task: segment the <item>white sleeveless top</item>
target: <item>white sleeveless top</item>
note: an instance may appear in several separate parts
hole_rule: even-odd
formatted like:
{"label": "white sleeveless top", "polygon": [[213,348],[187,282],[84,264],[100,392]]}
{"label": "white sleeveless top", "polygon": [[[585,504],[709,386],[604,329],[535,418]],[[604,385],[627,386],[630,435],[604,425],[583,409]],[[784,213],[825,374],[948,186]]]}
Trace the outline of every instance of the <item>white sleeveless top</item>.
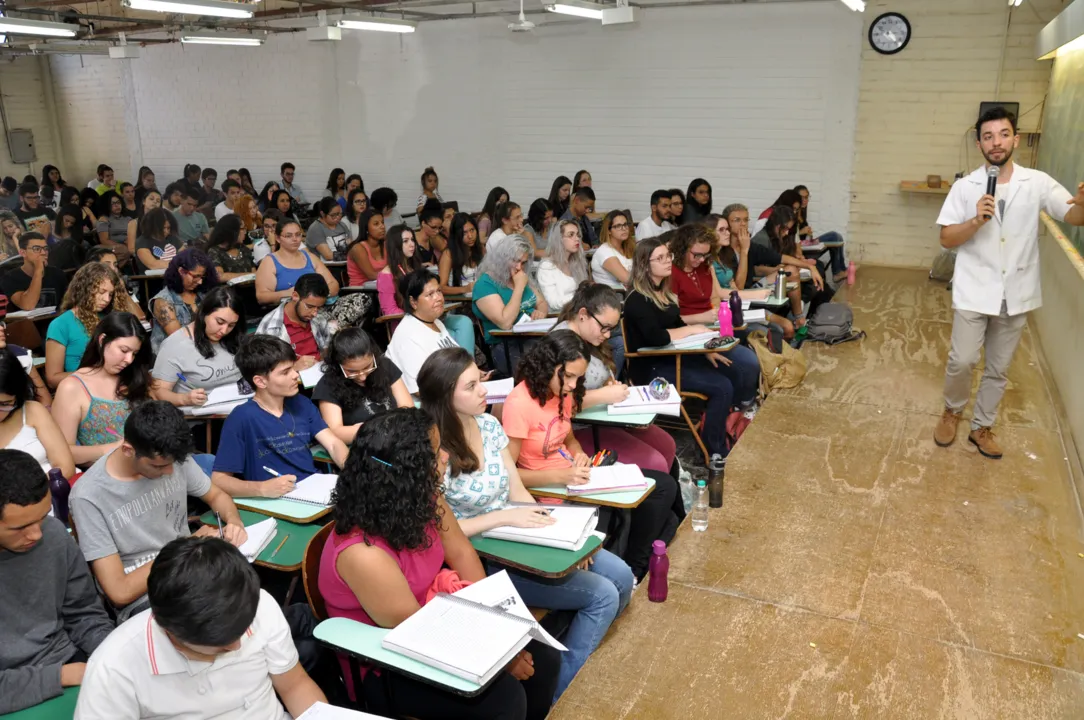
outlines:
{"label": "white sleeveless top", "polygon": [[22,409],[22,427],[7,445],[5,449],[20,450],[32,456],[39,464],[44,472],[48,473],[53,468],[48,460],[47,453],[39,439],[35,428],[26,423],[25,405]]}

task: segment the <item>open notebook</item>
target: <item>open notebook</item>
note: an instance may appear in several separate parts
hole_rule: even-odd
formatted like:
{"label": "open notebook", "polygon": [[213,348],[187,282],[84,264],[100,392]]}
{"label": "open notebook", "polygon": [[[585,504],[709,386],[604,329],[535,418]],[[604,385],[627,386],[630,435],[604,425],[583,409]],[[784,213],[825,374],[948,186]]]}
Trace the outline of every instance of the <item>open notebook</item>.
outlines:
{"label": "open notebook", "polygon": [[647,386],[629,386],[629,397],[618,403],[610,404],[607,408],[607,413],[611,415],[624,415],[648,413],[653,413],[671,416],[680,416],[681,398],[675,386],[668,385],[668,396],[659,401],[651,396]]}
{"label": "open notebook", "polygon": [[648,483],[638,466],[629,464],[617,463],[609,466],[591,468],[590,482],[580,485],[569,485],[567,488],[569,496],[618,492],[648,488]]}
{"label": "open notebook", "polygon": [[513,332],[547,332],[553,328],[557,322],[556,318],[544,318],[537,320],[532,320],[527,314],[523,314],[517,321],[512,328]]}
{"label": "open notebook", "polygon": [[277,522],[275,518],[268,518],[245,528],[248,536],[247,540],[239,549],[249,562],[254,562],[259,555],[270,543],[277,533]]}
{"label": "open notebook", "polygon": [[545,506],[556,521],[554,524],[542,527],[526,528],[503,526],[484,531],[481,536],[574,551],[581,549],[598,524],[598,509],[593,506],[564,505]]}
{"label": "open notebook", "polygon": [[309,389],[314,388],[323,376],[325,372],[325,366],[323,362],[319,361],[299,373],[300,380],[304,388]]}
{"label": "open notebook", "polygon": [[230,286],[235,286],[250,283],[255,281],[256,275],[254,274],[244,274],[230,279],[226,284]]}
{"label": "open notebook", "polygon": [[331,504],[331,494],[335,487],[338,478],[338,474],[327,474],[315,473],[297,482],[294,489],[281,498],[327,507]]}

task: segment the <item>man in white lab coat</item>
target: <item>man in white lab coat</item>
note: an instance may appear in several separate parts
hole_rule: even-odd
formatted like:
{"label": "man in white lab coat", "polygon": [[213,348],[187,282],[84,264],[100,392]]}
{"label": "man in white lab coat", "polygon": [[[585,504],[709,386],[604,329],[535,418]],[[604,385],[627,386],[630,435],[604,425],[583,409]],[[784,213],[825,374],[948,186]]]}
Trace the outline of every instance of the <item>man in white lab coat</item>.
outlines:
{"label": "man in white lab coat", "polygon": [[[987,458],[999,459],[1003,454],[991,431],[1005,387],[1008,368],[1026,322],[1026,313],[1041,306],[1038,235],[1039,213],[1042,209],[1054,218],[1076,226],[1084,225],[1084,183],[1079,184],[1075,197],[1046,173],[1014,165],[1011,158],[1019,142],[1015,116],[999,107],[983,113],[976,124],[977,144],[987,163],[953,185],[939,216],[941,246],[958,249],[953,286],[954,321],[945,382],[945,410],[933,436],[937,445],[946,447],[954,443],[958,422],[970,396],[972,372],[982,348],[985,352],[985,368],[976,398],[969,440]],[[987,194],[988,169],[995,166],[1000,169],[995,195]]]}

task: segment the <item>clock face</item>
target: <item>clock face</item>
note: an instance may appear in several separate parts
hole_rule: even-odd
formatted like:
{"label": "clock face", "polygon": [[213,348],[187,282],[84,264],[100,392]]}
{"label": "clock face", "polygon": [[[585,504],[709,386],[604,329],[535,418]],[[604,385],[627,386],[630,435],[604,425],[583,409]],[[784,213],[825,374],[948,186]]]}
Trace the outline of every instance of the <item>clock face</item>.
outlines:
{"label": "clock face", "polygon": [[897,53],[903,50],[909,42],[911,34],[911,27],[908,21],[903,15],[896,13],[885,13],[874,20],[869,29],[869,41],[874,50],[882,54],[889,55]]}

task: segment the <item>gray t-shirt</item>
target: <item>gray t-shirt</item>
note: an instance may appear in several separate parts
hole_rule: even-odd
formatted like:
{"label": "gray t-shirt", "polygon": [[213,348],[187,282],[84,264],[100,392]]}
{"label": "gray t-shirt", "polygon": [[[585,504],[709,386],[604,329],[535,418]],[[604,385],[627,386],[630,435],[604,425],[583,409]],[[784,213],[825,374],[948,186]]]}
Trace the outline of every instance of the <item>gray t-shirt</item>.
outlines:
{"label": "gray t-shirt", "polygon": [[349,228],[345,223],[340,221],[334,229],[329,229],[321,220],[316,220],[311,224],[306,233],[305,243],[308,248],[314,251],[322,244],[326,244],[330,247],[335,258],[345,257],[346,250],[351,241],[351,233]]}
{"label": "gray t-shirt", "polygon": [[[603,360],[594,353],[590,353],[589,364],[584,378],[585,384],[585,389],[590,390],[601,388],[612,379],[612,375]],[[554,330],[568,329],[568,322],[561,322],[553,327]]]}
{"label": "gray t-shirt", "polygon": [[[207,390],[237,382],[241,377],[233,355],[218,343],[212,343],[213,356],[209,359],[202,356],[197,349],[187,326],[167,337],[160,346],[151,375],[157,380],[173,384],[173,392],[184,393],[197,388]],[[179,375],[186,379],[181,380]]]}
{"label": "gray t-shirt", "polygon": [[[211,490],[211,482],[192,457],[175,465],[173,474],[154,479],[142,478],[136,481],[122,481],[110,476],[105,467],[110,455],[106,455],[93,464],[73,487],[69,501],[77,529],[80,548],[88,563],[119,553],[126,574],[153,560],[164,545],[175,539],[189,536],[186,496],[202,497]],[[118,620],[126,619],[128,613],[124,610],[142,605],[142,598],[118,612]]]}

